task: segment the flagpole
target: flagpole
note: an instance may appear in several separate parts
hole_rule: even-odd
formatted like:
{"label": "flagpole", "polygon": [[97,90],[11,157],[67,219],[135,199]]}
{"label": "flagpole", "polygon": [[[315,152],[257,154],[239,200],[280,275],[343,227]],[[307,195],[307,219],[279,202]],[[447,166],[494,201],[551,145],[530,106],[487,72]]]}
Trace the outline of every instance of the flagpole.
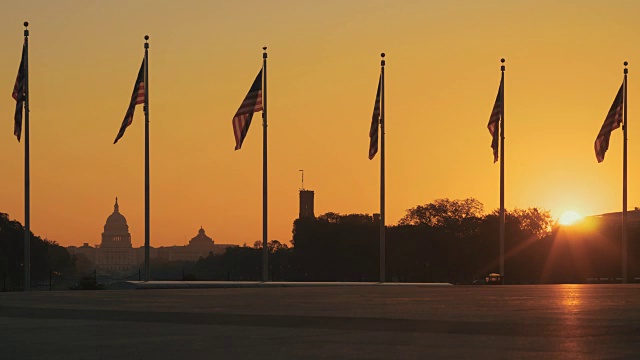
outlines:
{"label": "flagpole", "polygon": [[145,119],[145,280],[150,282],[150,202],[150,177],[149,144],[149,105],[148,62],[148,52],[149,46],[148,42],[149,36],[145,35],[145,42],[144,46],[145,52],[145,66],[144,73],[145,101],[144,105]]}
{"label": "flagpole", "polygon": [[505,140],[504,131],[505,114],[504,109],[504,87],[505,59],[501,58],[501,87],[500,91],[501,101],[501,119],[500,136],[501,140],[500,157],[500,235],[499,233],[500,241],[500,272],[503,285],[505,282],[505,260],[504,256],[505,250],[505,218],[504,195],[504,158],[505,154],[504,143]]}
{"label": "flagpole", "polygon": [[267,223],[267,51],[266,45],[263,49],[263,84],[262,88],[263,100],[263,109],[262,113],[263,119],[263,249],[262,254],[263,260],[262,279],[263,283],[268,281],[268,256]]}
{"label": "flagpole", "polygon": [[380,141],[381,149],[381,154],[380,161],[381,159],[380,201],[380,282],[385,283],[385,257],[386,253],[385,246],[385,133],[384,129],[385,111],[385,103],[384,98],[385,90],[385,53],[381,53],[381,89],[380,112],[380,132],[381,137]]}
{"label": "flagpole", "polygon": [[627,133],[628,129],[627,122],[627,77],[628,71],[627,67],[628,63],[626,60],[624,63],[624,78],[623,101],[624,116],[623,123],[623,195],[622,228],[622,242],[621,246],[622,254],[622,283],[628,283],[627,272],[627,217],[627,139]]}
{"label": "flagpole", "polygon": [[24,68],[25,80],[24,90],[25,102],[24,106],[25,130],[25,207],[24,245],[24,291],[30,291],[30,160],[29,121],[29,89],[28,44],[28,40],[29,32],[28,27],[29,23],[25,21],[24,24],[25,28],[24,33],[24,44],[25,48],[24,57]]}

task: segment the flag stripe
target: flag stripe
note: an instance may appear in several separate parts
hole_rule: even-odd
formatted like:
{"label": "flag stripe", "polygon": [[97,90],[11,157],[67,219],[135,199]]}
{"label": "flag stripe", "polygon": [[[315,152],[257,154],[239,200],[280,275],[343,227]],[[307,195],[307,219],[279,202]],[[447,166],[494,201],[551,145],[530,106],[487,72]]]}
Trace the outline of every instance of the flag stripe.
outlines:
{"label": "flag stripe", "polygon": [[239,150],[247,134],[254,113],[263,110],[262,89],[262,69],[261,69],[250,88],[247,94],[233,118],[232,123],[236,143],[235,150]]}
{"label": "flag stripe", "polygon": [[379,80],[374,107],[371,124],[369,138],[370,136],[369,157],[370,160],[374,158],[378,150],[378,137],[380,118],[381,113],[380,109],[381,91],[381,85],[382,75],[381,73]]}
{"label": "flag stripe", "polygon": [[22,54],[18,72],[12,93],[12,97],[16,102],[16,107],[14,117],[14,134],[20,142],[21,139],[22,124],[23,112],[23,107],[25,99],[26,85],[26,70],[24,66],[25,55],[26,49],[26,40],[23,45]]}
{"label": "flag stripe", "polygon": [[502,117],[502,95],[503,82],[502,78],[499,87],[498,92],[487,127],[492,137],[491,147],[493,150],[494,159],[494,163],[498,161],[499,137],[499,129],[500,121]]}
{"label": "flag stripe", "polygon": [[140,82],[138,88],[136,100],[136,104],[144,104],[145,102],[145,84],[144,82]]}
{"label": "flag stripe", "polygon": [[612,131],[620,127],[623,121],[623,93],[624,81],[615,97],[611,107],[608,112],[604,122],[598,134],[594,144],[594,148],[597,160],[599,163],[603,161],[607,150],[608,150],[610,137]]}
{"label": "flag stripe", "polygon": [[131,98],[130,103],[118,133],[114,141],[114,145],[123,136],[128,126],[132,125],[135,109],[136,104],[144,104],[146,100],[146,91],[144,75],[145,65],[144,58],[134,86]]}

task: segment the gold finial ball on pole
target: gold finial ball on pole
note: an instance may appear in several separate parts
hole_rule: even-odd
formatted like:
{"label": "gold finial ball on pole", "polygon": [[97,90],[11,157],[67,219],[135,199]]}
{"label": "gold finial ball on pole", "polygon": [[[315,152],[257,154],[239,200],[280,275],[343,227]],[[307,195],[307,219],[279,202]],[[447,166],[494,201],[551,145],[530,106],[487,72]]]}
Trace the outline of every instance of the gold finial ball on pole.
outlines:
{"label": "gold finial ball on pole", "polygon": [[23,23],[24,27],[28,27],[29,26],[29,22],[27,21],[26,21]]}
{"label": "gold finial ball on pole", "polygon": [[147,35],[144,36],[145,41],[148,41],[149,40],[149,36]]}
{"label": "gold finial ball on pole", "polygon": [[628,66],[628,62],[627,61],[623,61],[625,62],[623,63],[625,67]]}
{"label": "gold finial ball on pole", "polygon": [[505,63],[506,60],[503,58],[502,57],[500,61],[502,62],[500,63]]}
{"label": "gold finial ball on pole", "polygon": [[385,53],[381,53],[381,57],[384,58],[386,56]]}

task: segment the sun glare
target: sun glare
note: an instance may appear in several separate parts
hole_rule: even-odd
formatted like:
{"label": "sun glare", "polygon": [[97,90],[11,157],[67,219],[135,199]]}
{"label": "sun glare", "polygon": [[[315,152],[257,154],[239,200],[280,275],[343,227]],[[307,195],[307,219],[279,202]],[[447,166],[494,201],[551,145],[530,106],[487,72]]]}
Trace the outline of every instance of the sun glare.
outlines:
{"label": "sun glare", "polygon": [[569,210],[564,212],[559,219],[559,223],[566,226],[568,225],[572,225],[581,220],[582,216],[578,213],[574,211]]}

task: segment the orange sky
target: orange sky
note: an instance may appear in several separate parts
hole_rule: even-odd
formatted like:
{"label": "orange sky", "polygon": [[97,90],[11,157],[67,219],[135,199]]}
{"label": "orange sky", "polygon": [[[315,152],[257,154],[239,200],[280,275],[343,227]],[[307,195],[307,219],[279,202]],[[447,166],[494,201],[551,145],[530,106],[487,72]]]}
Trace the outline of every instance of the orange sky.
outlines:
{"label": "orange sky", "polygon": [[506,57],[506,208],[537,206],[550,209],[555,218],[569,208],[586,215],[621,210],[622,131],[615,131],[604,163],[597,164],[592,145],[622,80],[622,61],[629,60],[629,207],[640,206],[640,121],[635,126],[640,51],[638,47],[640,3],[632,1],[294,1],[98,1],[26,1],[5,3],[0,18],[0,113],[0,151],[2,155],[0,210],[23,222],[23,146],[12,135],[14,103],[11,94],[19,62],[24,20],[30,21],[32,231],[66,245],[97,244],[116,195],[127,218],[135,246],[144,242],[144,115],[139,106],[132,126],[117,145],[112,144],[125,112],[143,53],[143,35],[150,34],[151,194],[151,245],[185,244],[202,225],[217,243],[251,244],[261,238],[261,116],[257,114],[241,151],[235,151],[231,120],[261,65],[261,46],[269,46],[269,239],[290,240],[292,224],[298,213],[299,169],[305,169],[305,186],[316,191],[316,215],[329,211],[370,213],[379,212],[379,158],[367,160],[368,134],[379,71],[379,52],[386,52],[387,223],[395,224],[408,208],[440,198],[477,197],[489,211],[499,206],[499,165],[493,164],[487,123],[500,80],[499,57]]}

